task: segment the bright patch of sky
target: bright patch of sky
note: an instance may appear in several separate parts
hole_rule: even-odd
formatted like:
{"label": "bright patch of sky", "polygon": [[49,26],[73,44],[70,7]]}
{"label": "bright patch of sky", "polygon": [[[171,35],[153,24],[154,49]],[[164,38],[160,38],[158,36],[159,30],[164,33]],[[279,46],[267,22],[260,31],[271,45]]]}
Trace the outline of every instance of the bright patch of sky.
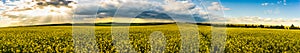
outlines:
{"label": "bright patch of sky", "polygon": [[219,0],[221,1],[223,6],[230,8],[232,10],[225,11],[225,13],[226,17],[230,18],[231,17],[237,17],[252,16],[256,16],[264,18],[281,18],[285,19],[296,18],[300,18],[299,11],[300,13],[300,0]]}

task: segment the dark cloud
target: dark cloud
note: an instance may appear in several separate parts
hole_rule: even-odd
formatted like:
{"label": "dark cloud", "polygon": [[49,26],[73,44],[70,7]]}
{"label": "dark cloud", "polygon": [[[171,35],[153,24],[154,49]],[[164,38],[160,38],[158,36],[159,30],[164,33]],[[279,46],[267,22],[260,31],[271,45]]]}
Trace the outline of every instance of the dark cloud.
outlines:
{"label": "dark cloud", "polygon": [[[178,17],[182,17],[182,18],[179,19],[183,20],[184,20],[189,17],[190,18],[194,18],[194,20],[189,20],[188,22],[192,21],[201,22],[208,21],[208,20],[201,17],[200,15],[196,14],[191,14],[193,15],[187,14],[180,14],[168,13],[153,11],[145,11],[141,13],[134,17],[135,18],[141,18],[150,19],[148,18],[153,19],[162,19],[169,20],[178,19]],[[109,17],[113,17],[116,11],[117,10],[100,10],[99,13],[105,13],[105,15],[98,15],[98,17],[102,18]],[[170,14],[177,18],[172,18],[170,15],[167,14]]]}
{"label": "dark cloud", "polygon": [[[9,15],[5,17],[5,19],[0,20],[0,22],[10,22],[8,23],[0,23],[3,24],[9,25],[16,24],[14,25],[30,24],[59,23],[69,23],[74,20],[73,14],[85,16],[92,15],[97,15],[97,19],[102,18],[112,17],[125,18],[134,18],[143,19],[139,21],[148,21],[145,19],[151,19],[155,20],[158,19],[157,21],[169,20],[173,20],[177,22],[202,22],[209,21],[208,16],[206,15],[211,15],[210,13],[206,12],[201,8],[193,3],[185,1],[177,2],[179,1],[169,0],[158,0],[154,2],[150,2],[150,0],[137,1],[135,0],[106,0],[99,3],[98,0],[96,1],[80,0],[79,3],[69,6],[73,6],[71,8],[69,7],[63,7],[57,8],[53,7],[49,8],[46,6],[44,7],[49,9],[34,9],[18,11],[10,11],[5,13],[7,14],[3,15],[0,16],[2,16]],[[218,18],[217,16],[211,16],[210,19],[213,18],[219,19]],[[91,18],[85,17],[89,20]],[[54,2],[55,5],[58,2]],[[162,2],[157,2],[157,1],[161,1]],[[14,15],[18,15],[19,16],[14,16]],[[84,18],[79,18],[82,19],[86,19]],[[51,10],[54,9],[56,10]]]}

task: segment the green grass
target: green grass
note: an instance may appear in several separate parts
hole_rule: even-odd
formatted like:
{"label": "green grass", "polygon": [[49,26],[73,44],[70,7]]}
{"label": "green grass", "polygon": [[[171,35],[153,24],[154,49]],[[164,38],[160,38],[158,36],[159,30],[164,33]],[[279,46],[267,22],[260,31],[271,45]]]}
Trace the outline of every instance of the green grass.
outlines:
{"label": "green grass", "polygon": [[[43,26],[41,27],[27,27],[5,28],[0,28],[0,52],[74,52],[74,47],[72,37],[72,26]],[[225,52],[237,52],[241,53],[248,52],[260,53],[273,52],[286,52],[291,53],[300,52],[300,30],[294,30],[274,29],[252,28],[226,28],[227,36],[226,47]],[[177,26],[173,24],[167,25],[145,26],[136,26],[130,27],[130,32],[129,36],[130,38],[130,42],[135,50],[139,52],[151,51],[151,47],[149,42],[149,37],[152,32],[159,31],[163,33],[166,38],[167,42],[166,47],[164,51],[166,53],[170,53],[179,52],[181,48],[180,47],[180,32]],[[95,26],[95,36],[97,40],[99,51],[104,53],[107,52],[113,53],[114,52],[118,52],[112,43],[111,28],[110,26]],[[210,51],[211,39],[211,27],[207,26],[198,26],[200,34],[199,35],[200,42],[198,51],[205,53]]]}

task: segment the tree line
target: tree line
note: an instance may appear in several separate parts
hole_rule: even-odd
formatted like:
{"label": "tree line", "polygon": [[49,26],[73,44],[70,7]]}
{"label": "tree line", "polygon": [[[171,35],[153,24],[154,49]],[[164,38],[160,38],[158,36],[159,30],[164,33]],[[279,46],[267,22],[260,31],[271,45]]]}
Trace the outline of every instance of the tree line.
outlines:
{"label": "tree line", "polygon": [[270,25],[256,24],[229,24],[223,25],[225,24],[221,25],[219,24],[215,24],[201,23],[197,23],[197,25],[202,25],[213,26],[217,26],[221,27],[219,26],[223,27],[227,26],[225,27],[236,27],[249,28],[266,28],[279,29],[300,29],[300,27],[299,26],[295,26],[294,24],[289,25],[291,26],[283,25]]}
{"label": "tree line", "polygon": [[283,25],[267,25],[259,24],[261,25],[253,24],[227,24],[226,27],[240,27],[253,28],[268,28],[281,29],[300,29],[299,27],[297,27],[293,24],[289,26]]}

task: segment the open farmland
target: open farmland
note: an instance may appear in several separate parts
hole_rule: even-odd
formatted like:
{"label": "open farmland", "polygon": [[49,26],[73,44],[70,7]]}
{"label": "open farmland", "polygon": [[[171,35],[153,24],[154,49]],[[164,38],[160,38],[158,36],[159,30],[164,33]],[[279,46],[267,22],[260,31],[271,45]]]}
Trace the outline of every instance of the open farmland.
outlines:
{"label": "open farmland", "polygon": [[[40,26],[38,27],[26,27],[4,28],[0,28],[0,52],[74,52],[74,48],[72,36],[72,26]],[[286,52],[291,53],[300,52],[300,30],[293,30],[275,29],[253,28],[226,28],[227,36],[226,47],[225,52],[238,52],[242,53],[247,52],[261,53],[272,52]],[[151,51],[151,46],[149,42],[149,37],[151,33],[157,31],[161,31],[166,39],[167,44],[165,50],[161,50],[166,53],[170,53],[179,52],[181,48],[180,37],[180,32],[175,24],[167,24],[169,25],[164,25],[142,26],[134,26],[130,27],[129,36],[130,42],[135,50],[139,52],[146,52]],[[99,52],[104,53],[113,53],[117,52],[112,41],[111,30],[111,26],[95,26],[95,34],[96,40],[98,44]],[[210,48],[211,42],[210,44],[211,34],[211,26],[203,26],[199,25],[199,37],[200,41],[199,46],[199,51],[203,53],[209,53],[211,46]]]}

